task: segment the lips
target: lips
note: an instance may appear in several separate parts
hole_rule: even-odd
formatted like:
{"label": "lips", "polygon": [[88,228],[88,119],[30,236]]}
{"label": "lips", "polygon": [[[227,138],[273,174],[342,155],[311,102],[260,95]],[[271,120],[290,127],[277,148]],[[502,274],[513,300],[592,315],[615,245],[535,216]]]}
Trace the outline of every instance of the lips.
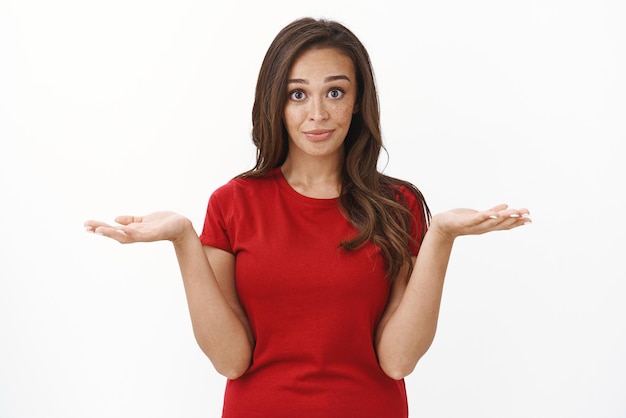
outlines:
{"label": "lips", "polygon": [[332,136],[333,132],[333,130],[327,129],[317,129],[313,130],[305,131],[303,132],[307,139],[308,139],[312,141],[323,141],[328,139]]}

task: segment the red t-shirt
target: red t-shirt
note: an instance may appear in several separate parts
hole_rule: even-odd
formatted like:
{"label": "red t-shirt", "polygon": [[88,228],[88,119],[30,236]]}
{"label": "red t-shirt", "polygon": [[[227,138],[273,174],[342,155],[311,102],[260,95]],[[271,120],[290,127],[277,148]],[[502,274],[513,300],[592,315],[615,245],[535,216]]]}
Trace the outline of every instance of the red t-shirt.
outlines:
{"label": "red t-shirt", "polygon": [[[373,342],[375,330],[387,303],[390,285],[385,276],[385,265],[377,247],[371,243],[356,251],[344,251],[338,244],[356,235],[356,231],[339,211],[337,199],[314,199],[299,194],[286,181],[278,167],[262,178],[235,179],[215,191],[210,199],[201,239],[202,244],[232,252],[236,257],[236,286],[241,303],[248,316],[256,342],[251,365],[242,377],[227,382],[223,412],[223,418],[315,418],[348,417],[395,418],[407,417],[408,411],[404,381],[390,379],[379,367]],[[417,220],[421,218],[421,207],[411,192],[403,191]],[[412,232],[418,243],[420,236],[415,225]],[[418,249],[414,246],[410,249],[415,255]]]}

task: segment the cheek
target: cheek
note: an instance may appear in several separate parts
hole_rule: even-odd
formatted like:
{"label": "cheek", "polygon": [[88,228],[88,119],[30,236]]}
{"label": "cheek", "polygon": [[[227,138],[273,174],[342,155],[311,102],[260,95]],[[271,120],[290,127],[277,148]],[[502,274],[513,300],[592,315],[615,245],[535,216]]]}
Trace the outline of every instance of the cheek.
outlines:
{"label": "cheek", "polygon": [[337,120],[341,120],[344,123],[350,124],[350,123],[352,119],[354,107],[352,106],[342,106],[337,109],[335,114]]}
{"label": "cheek", "polygon": [[299,124],[301,118],[298,111],[295,109],[288,107],[283,111],[283,116],[284,122],[287,127],[293,126]]}

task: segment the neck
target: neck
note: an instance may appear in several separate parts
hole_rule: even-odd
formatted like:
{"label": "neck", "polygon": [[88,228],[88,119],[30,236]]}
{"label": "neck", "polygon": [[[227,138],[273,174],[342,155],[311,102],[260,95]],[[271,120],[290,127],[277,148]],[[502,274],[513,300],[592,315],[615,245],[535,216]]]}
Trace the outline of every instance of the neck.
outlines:
{"label": "neck", "polygon": [[281,168],[282,173],[289,185],[299,193],[308,197],[324,199],[325,198],[335,198],[339,196],[341,191],[341,162],[331,159],[320,161],[296,161],[288,156]]}

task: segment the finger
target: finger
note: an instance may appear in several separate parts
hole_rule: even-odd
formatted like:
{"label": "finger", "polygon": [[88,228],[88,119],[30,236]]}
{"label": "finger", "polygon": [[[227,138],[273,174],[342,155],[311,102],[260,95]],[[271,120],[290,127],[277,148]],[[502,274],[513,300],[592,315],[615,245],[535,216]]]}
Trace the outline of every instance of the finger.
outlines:
{"label": "finger", "polygon": [[532,223],[532,220],[530,218],[530,214],[529,210],[525,208],[521,208],[511,212],[507,214],[509,218],[513,218],[519,220],[511,227],[515,227],[527,224]]}
{"label": "finger", "polygon": [[[526,215],[519,216],[514,216],[502,217],[500,222],[495,226],[494,230],[508,230],[532,223],[532,220]],[[516,213],[512,215],[517,215]]]}
{"label": "finger", "polygon": [[492,212],[495,212],[495,214],[500,214],[500,216],[509,216],[512,214],[516,214],[521,216],[525,214],[527,215],[531,213],[530,212],[527,208],[513,209],[515,208],[509,208],[509,206],[505,204],[500,204],[502,205],[498,205],[491,209]]}
{"label": "finger", "polygon": [[509,230],[520,227],[526,225],[528,225],[532,223],[532,221],[530,221],[522,219],[519,219],[514,222],[503,226],[501,230]]}
{"label": "finger", "polygon": [[135,242],[131,238],[128,233],[120,228],[118,228],[107,226],[101,226],[94,229],[94,234],[111,238],[121,243],[126,243]]}
{"label": "finger", "polygon": [[141,223],[142,221],[142,217],[138,217],[127,215],[122,215],[124,216],[119,216],[114,219],[116,223],[123,225],[128,225],[132,223]]}
{"label": "finger", "polygon": [[523,216],[525,212],[523,212],[520,210],[511,208],[507,208],[509,209],[502,210],[497,213],[498,218],[519,218]]}
{"label": "finger", "polygon": [[520,220],[521,225],[525,225],[530,224],[532,223],[532,219],[530,217],[528,212],[524,212],[526,213],[522,213]]}
{"label": "finger", "polygon": [[502,211],[508,208],[508,205],[506,204],[498,204],[489,210],[495,213]]}
{"label": "finger", "polygon": [[88,221],[84,222],[84,227],[87,232],[94,232],[96,228],[101,227],[107,227],[111,226],[106,223],[100,221],[94,220],[86,220]]}
{"label": "finger", "polygon": [[497,219],[499,218],[499,214],[507,208],[508,208],[508,204],[499,204],[486,211],[482,212],[485,214],[485,220],[486,218],[493,219]]}

